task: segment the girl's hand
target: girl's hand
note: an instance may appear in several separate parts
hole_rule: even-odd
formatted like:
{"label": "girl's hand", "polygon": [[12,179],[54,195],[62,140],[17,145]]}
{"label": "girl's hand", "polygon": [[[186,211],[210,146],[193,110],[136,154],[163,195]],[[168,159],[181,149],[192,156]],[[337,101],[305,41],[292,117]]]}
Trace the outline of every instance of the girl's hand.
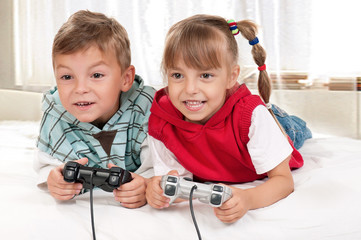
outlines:
{"label": "girl's hand", "polygon": [[[160,185],[160,182],[162,177],[160,176],[153,176],[148,183],[146,191],[146,197],[148,204],[154,208],[160,209],[164,208],[169,207],[169,201],[171,200],[163,195],[163,190]],[[178,176],[178,172],[174,170],[168,173],[168,175],[171,175]]]}
{"label": "girl's hand", "polygon": [[[64,181],[64,178],[62,173],[65,164],[62,165],[51,170],[51,171],[48,176],[47,181],[48,190],[53,197],[58,200],[63,200],[61,201],[72,199],[74,196],[79,194],[82,188],[83,187],[81,183],[71,183]],[[87,163],[89,159],[85,158],[80,159],[75,161],[83,165]]]}
{"label": "girl's hand", "polygon": [[232,189],[232,197],[228,200],[222,204],[223,205],[217,208],[214,208],[214,212],[218,219],[225,223],[231,223],[235,222],[239,219],[245,215],[250,208],[250,205],[248,201],[248,197],[246,192],[242,189],[236,188],[231,186],[227,186]]}
{"label": "girl's hand", "polygon": [[[142,206],[146,204],[146,199],[145,195],[146,185],[147,187],[146,181],[143,177],[137,174],[133,173],[131,173],[133,180],[129,182],[119,186],[118,188],[113,190],[113,192],[115,200],[121,203],[121,205],[127,208],[137,208]],[[109,163],[108,166],[109,168],[113,167],[117,167],[116,165]]]}

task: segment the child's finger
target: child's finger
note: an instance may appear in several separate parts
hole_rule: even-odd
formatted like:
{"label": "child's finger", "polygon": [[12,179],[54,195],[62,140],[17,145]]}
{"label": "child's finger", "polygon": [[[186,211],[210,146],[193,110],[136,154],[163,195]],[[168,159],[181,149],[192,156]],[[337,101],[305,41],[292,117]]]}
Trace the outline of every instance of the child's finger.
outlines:
{"label": "child's finger", "polygon": [[88,158],[84,157],[84,158],[79,159],[74,162],[76,162],[80,164],[84,165],[88,162]]}
{"label": "child's finger", "polygon": [[173,170],[169,171],[167,175],[179,176],[179,174],[177,170]]}
{"label": "child's finger", "polygon": [[108,168],[117,167],[118,167],[118,166],[112,163],[108,163],[107,167],[108,165]]}
{"label": "child's finger", "polygon": [[156,198],[151,198],[148,202],[148,204],[155,208],[160,209],[165,208],[169,206],[169,202],[168,201],[170,200],[166,201],[162,201],[162,200],[155,197]]}
{"label": "child's finger", "polygon": [[146,182],[144,178],[136,174],[132,173],[133,180],[127,183],[123,184],[118,187],[119,190],[126,191],[145,191],[146,187]]}
{"label": "child's finger", "polygon": [[145,199],[144,201],[134,202],[130,203],[126,203],[122,202],[121,204],[123,207],[130,208],[138,208],[146,204],[146,203]]}
{"label": "child's finger", "polygon": [[117,197],[119,196],[115,195],[115,200],[119,202],[128,204],[133,203],[144,201],[145,201],[145,195],[141,194],[140,195],[126,196],[127,197],[121,196],[123,197]]}

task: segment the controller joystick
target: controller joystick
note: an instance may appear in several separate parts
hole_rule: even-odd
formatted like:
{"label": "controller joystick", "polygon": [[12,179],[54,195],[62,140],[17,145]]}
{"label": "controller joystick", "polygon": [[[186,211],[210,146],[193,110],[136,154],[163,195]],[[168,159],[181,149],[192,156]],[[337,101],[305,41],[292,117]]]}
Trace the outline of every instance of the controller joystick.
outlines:
{"label": "controller joystick", "polygon": [[[90,189],[94,187],[98,187],[105,191],[110,192],[117,188],[121,185],[131,181],[132,177],[130,172],[119,167],[113,167],[109,169],[95,168],[91,167],[87,167],[76,162],[70,161],[65,164],[63,171],[64,181],[69,182],[79,182],[83,184],[83,189]],[[93,175],[92,184],[91,183],[91,176]]]}

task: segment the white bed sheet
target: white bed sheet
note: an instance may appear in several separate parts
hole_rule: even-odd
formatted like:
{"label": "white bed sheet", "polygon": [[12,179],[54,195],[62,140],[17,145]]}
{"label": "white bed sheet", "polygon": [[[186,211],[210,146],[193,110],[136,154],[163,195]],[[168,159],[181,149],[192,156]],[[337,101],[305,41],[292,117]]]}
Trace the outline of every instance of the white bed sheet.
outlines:
{"label": "white bed sheet", "polygon": [[[194,200],[195,213],[203,239],[325,239],[361,239],[361,141],[343,137],[321,137],[308,140],[301,149],[305,162],[304,168],[293,171],[295,183],[295,191],[286,198],[268,207],[250,211],[244,217],[234,224],[224,224],[215,217],[212,208]],[[67,202],[56,201],[47,193],[37,188],[36,183],[37,176],[32,166],[33,157],[38,129],[38,122],[2,121],[0,127],[0,239],[92,239],[90,220],[89,193]],[[112,194],[99,190],[94,192],[94,211],[97,239],[197,239],[187,202],[181,203],[164,210],[156,210],[147,205],[138,209],[125,209],[113,200]],[[246,188],[259,184],[261,180],[247,184],[242,184],[238,187]]]}

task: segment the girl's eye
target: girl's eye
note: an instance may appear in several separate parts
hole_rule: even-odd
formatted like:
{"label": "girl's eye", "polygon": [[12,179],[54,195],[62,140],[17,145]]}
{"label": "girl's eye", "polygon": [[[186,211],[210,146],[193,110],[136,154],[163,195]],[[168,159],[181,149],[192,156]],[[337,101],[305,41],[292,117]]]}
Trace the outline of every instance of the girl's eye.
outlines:
{"label": "girl's eye", "polygon": [[176,79],[179,79],[183,77],[182,74],[178,73],[173,73],[171,76]]}
{"label": "girl's eye", "polygon": [[104,75],[100,73],[95,73],[91,76],[94,78],[102,78]]}
{"label": "girl's eye", "polygon": [[64,75],[60,77],[62,78],[61,79],[65,80],[69,80],[73,78],[69,75]]}
{"label": "girl's eye", "polygon": [[213,74],[205,73],[201,75],[201,78],[208,79],[213,76],[211,75]]}

